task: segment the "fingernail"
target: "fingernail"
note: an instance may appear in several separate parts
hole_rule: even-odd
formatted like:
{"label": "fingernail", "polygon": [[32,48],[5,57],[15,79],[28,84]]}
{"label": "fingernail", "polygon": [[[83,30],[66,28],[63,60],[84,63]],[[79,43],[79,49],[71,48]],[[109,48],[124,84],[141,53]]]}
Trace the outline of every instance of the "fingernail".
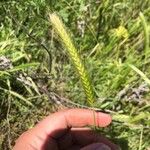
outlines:
{"label": "fingernail", "polygon": [[100,142],[99,147],[98,147],[94,150],[110,150],[112,149],[108,146],[102,143],[101,144]]}

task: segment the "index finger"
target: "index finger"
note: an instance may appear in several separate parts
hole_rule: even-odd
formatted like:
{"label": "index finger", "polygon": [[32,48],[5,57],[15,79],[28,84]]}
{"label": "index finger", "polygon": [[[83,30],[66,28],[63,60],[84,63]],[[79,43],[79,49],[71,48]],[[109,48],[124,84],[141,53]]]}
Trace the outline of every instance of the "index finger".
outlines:
{"label": "index finger", "polygon": [[111,117],[110,115],[99,112],[96,112],[92,110],[82,109],[68,109],[70,110],[66,110],[55,113],[47,117],[36,126],[35,129],[39,134],[41,137],[41,135],[45,136],[48,135],[52,137],[56,138],[60,136],[68,129],[72,127],[77,127],[92,126],[92,125],[100,127],[104,127],[110,124],[111,122]]}

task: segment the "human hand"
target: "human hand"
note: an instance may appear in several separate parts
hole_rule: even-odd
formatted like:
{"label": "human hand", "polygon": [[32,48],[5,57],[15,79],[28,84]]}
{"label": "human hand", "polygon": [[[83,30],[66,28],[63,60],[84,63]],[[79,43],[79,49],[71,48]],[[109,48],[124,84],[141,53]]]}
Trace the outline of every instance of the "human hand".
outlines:
{"label": "human hand", "polygon": [[118,150],[118,146],[117,146],[104,137],[92,132],[87,126],[90,126],[105,127],[111,123],[111,116],[107,114],[102,113],[84,109],[71,109],[67,110],[64,110],[50,115],[40,122],[33,128],[29,130],[22,134],[16,142],[16,144],[13,149],[14,150]]}

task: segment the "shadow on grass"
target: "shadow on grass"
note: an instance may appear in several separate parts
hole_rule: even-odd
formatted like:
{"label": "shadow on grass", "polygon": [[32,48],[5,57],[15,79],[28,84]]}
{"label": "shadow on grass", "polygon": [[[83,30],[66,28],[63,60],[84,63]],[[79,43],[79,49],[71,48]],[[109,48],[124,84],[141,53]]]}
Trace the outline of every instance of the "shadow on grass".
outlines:
{"label": "shadow on grass", "polygon": [[121,149],[122,150],[129,150],[129,148],[127,139],[123,138],[119,138],[121,139],[112,139],[116,145],[117,144]]}
{"label": "shadow on grass", "polygon": [[117,145],[122,149],[120,150],[129,150],[128,140],[127,137],[121,137],[122,133],[123,133],[127,132],[128,128],[128,127],[120,125],[122,124],[117,124],[113,123],[112,125],[107,128],[101,129],[103,128],[99,128],[94,131],[105,136],[106,135],[109,139],[111,141]]}

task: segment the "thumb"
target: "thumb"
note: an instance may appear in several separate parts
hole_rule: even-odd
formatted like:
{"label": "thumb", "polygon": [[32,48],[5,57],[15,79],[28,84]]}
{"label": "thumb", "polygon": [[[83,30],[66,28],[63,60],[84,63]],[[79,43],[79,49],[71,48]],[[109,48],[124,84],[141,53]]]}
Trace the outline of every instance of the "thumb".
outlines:
{"label": "thumb", "polygon": [[80,149],[81,150],[110,150],[112,149],[108,146],[102,143],[95,143],[91,144]]}

